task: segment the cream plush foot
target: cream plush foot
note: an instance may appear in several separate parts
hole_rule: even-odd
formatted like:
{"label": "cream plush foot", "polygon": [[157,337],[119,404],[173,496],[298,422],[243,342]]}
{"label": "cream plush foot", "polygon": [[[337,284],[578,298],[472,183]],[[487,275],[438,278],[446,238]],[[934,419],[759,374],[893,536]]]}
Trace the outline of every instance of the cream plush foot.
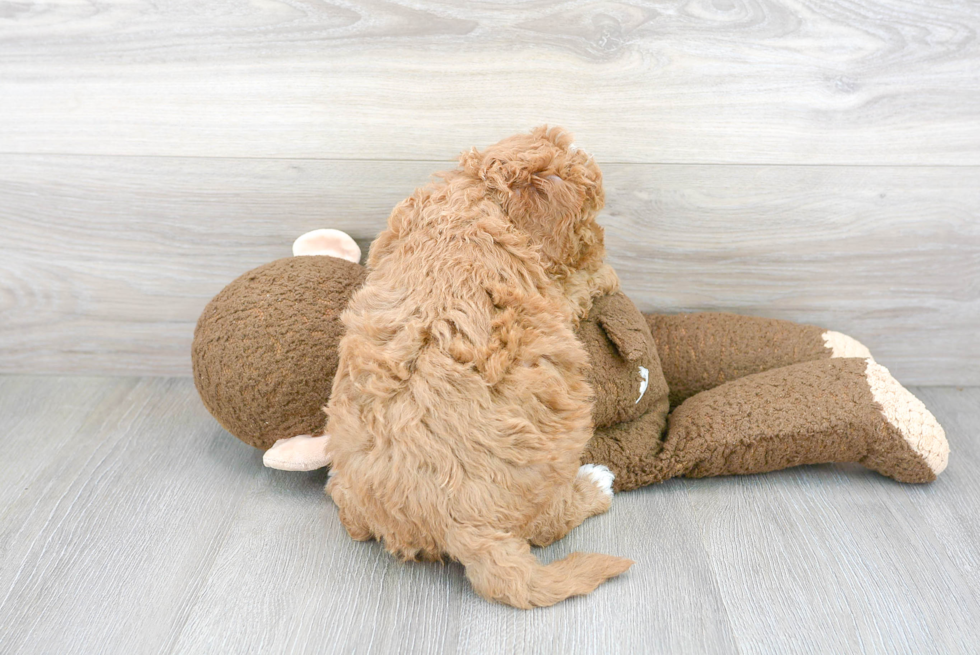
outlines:
{"label": "cream plush foot", "polygon": [[919,399],[901,385],[886,369],[869,358],[865,373],[872,396],[887,424],[883,435],[885,442],[870,447],[870,454],[861,462],[870,468],[902,482],[927,482],[935,479],[948,465],[949,447],[943,428]]}
{"label": "cream plush foot", "polygon": [[825,345],[831,352],[831,358],[847,358],[856,357],[873,360],[872,356],[868,348],[854,338],[839,332],[833,331],[825,331],[822,335]]}
{"label": "cream plush foot", "polygon": [[300,435],[291,438],[278,440],[263,456],[263,462],[266,467],[289,471],[310,471],[325,467],[331,462],[326,450],[326,446],[329,441],[329,435],[314,437],[307,435]]}

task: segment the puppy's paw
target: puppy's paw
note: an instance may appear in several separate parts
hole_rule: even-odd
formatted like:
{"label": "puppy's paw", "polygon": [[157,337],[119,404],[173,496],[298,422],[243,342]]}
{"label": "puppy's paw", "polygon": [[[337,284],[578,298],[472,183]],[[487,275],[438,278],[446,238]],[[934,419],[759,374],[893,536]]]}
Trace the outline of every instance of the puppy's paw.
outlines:
{"label": "puppy's paw", "polygon": [[578,471],[578,477],[587,478],[604,494],[610,497],[613,495],[613,484],[615,477],[614,473],[604,465],[590,464],[581,465]]}

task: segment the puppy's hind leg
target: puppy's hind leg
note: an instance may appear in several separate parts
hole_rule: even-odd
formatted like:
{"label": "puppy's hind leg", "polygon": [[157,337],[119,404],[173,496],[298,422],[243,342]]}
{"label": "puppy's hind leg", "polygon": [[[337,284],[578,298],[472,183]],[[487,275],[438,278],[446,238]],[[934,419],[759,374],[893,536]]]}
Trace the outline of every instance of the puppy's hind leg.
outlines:
{"label": "puppy's hind leg", "polygon": [[366,541],[375,537],[369,522],[357,505],[352,500],[340,480],[331,475],[325,488],[326,494],[331,497],[338,508],[339,519],[353,539],[359,541]]}
{"label": "puppy's hind leg", "polygon": [[551,503],[536,519],[529,527],[528,538],[534,546],[545,546],[564,537],[569,531],[583,522],[586,518],[603,513],[609,509],[613,495],[612,486],[615,475],[606,467],[601,465],[588,464],[581,466],[574,480],[556,493]]}

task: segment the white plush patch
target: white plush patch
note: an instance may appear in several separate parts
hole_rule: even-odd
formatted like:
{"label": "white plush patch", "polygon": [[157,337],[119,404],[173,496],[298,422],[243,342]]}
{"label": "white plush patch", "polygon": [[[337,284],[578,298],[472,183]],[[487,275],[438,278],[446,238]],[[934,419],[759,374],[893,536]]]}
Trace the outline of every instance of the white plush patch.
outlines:
{"label": "white plush patch", "polygon": [[832,358],[845,358],[856,357],[868,359],[873,359],[869,349],[858,341],[849,336],[839,332],[833,331],[825,331],[822,336],[826,347],[832,351]]}
{"label": "white plush patch", "polygon": [[636,405],[642,398],[644,396],[649,384],[649,373],[648,369],[642,366],[639,366],[639,370],[641,377],[640,392],[639,396],[635,402]]}
{"label": "white plush patch", "polygon": [[906,389],[891,375],[887,369],[868,358],[865,374],[874,400],[882,407],[882,412],[888,422],[900,431],[908,444],[925,462],[937,476],[948,466],[949,446],[943,429],[935,418],[918,398]]}
{"label": "white plush patch", "polygon": [[589,464],[581,465],[578,471],[578,477],[582,477],[589,478],[601,491],[609,496],[613,495],[612,487],[615,476],[612,471],[603,465]]}

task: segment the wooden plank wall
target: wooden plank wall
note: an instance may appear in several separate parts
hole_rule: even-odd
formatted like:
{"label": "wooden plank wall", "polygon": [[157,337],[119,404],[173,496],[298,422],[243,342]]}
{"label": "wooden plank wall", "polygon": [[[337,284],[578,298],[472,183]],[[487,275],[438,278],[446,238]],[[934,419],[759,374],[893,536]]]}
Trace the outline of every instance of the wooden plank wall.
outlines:
{"label": "wooden plank wall", "polygon": [[188,375],[192,326],[207,300],[242,271],[288,253],[292,239],[307,229],[332,226],[348,230],[365,246],[382,226],[390,207],[462,151],[544,122],[564,125],[596,156],[607,176],[607,245],[631,298],[645,311],[725,310],[812,322],[855,335],[908,384],[980,384],[980,5],[972,1],[922,2],[751,0],[496,3],[219,0],[191,3],[110,0],[102,3],[0,3],[0,372]]}

